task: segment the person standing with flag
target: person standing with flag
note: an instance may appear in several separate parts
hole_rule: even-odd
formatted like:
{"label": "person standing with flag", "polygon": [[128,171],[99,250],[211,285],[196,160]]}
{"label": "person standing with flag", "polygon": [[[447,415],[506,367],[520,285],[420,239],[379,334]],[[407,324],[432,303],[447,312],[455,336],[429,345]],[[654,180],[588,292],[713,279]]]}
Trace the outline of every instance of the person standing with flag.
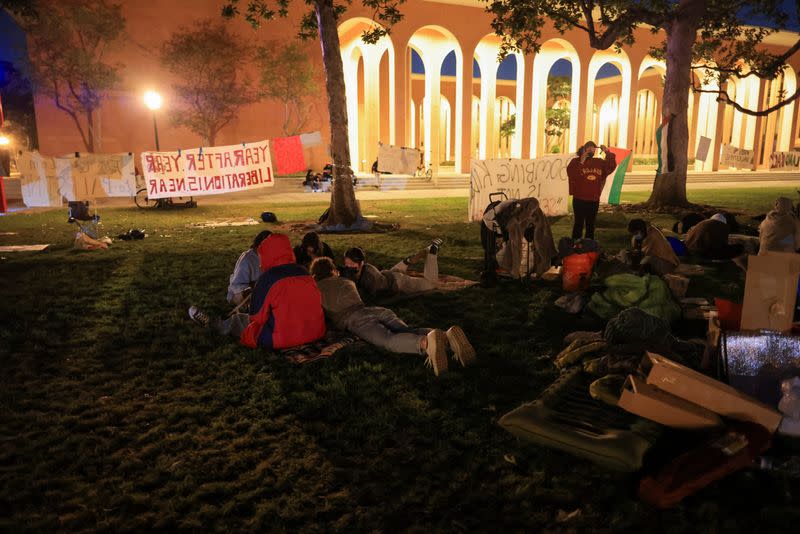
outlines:
{"label": "person standing with flag", "polygon": [[617,166],[615,155],[604,145],[599,146],[605,155],[604,159],[595,157],[597,146],[593,141],[589,141],[578,149],[576,157],[570,161],[567,167],[569,194],[573,196],[574,223],[571,239],[576,240],[584,236],[589,239],[594,239],[595,223],[598,211],[600,198],[607,178]]}

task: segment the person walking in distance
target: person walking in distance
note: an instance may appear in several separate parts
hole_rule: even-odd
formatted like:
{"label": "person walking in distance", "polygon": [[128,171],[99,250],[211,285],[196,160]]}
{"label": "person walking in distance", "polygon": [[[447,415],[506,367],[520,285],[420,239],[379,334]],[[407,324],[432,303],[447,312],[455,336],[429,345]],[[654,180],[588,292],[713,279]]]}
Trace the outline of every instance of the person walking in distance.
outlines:
{"label": "person walking in distance", "polygon": [[571,160],[567,167],[569,194],[573,196],[574,225],[571,238],[575,240],[585,237],[589,239],[594,239],[595,223],[598,211],[600,197],[604,187],[606,179],[614,170],[617,166],[614,154],[608,150],[604,144],[599,147],[604,152],[605,158],[594,157],[598,146],[592,141],[590,141],[578,149],[576,157]]}

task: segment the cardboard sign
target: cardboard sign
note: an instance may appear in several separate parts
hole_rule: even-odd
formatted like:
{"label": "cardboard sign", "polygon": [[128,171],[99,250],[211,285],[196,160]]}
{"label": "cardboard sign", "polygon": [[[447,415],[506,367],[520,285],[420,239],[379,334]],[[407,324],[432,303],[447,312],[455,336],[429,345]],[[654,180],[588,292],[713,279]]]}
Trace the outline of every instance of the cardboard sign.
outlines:
{"label": "cardboard sign", "polygon": [[787,152],[775,152],[770,155],[770,169],[783,169],[796,168],[800,167],[800,151],[791,151]]}
{"label": "cardboard sign", "polygon": [[659,355],[647,352],[642,364],[642,369],[646,376],[646,383],[668,393],[702,407],[727,418],[759,424],[771,433],[775,432],[782,418],[780,413],[758,401],[742,393],[730,386]]}
{"label": "cardboard sign", "polygon": [[754,155],[754,151],[735,147],[731,145],[723,144],[721,148],[720,161],[721,165],[737,167],[738,168],[752,166]]}
{"label": "cardboard sign", "polygon": [[770,252],[757,256],[749,256],[742,315],[741,328],[745,330],[756,330],[763,329],[784,332],[791,330],[797,294],[798,282],[800,275],[800,255],[792,253]]}
{"label": "cardboard sign", "polygon": [[319,131],[299,135],[303,148],[312,148],[317,146],[322,145],[322,137]]}
{"label": "cardboard sign", "polygon": [[136,193],[136,182],[133,155],[129,153],[117,154],[83,154],[64,156],[55,158],[55,164],[61,193],[68,201],[83,200],[89,200],[108,197],[133,197]]}
{"label": "cardboard sign", "polygon": [[697,148],[695,159],[701,161],[706,162],[711,143],[711,139],[704,136],[700,136]]}
{"label": "cardboard sign", "polygon": [[547,216],[567,214],[569,190],[566,169],[568,163],[575,156],[569,155],[544,156],[540,158],[524,160],[520,159],[507,159],[471,160],[469,219],[473,221],[481,220],[485,209],[490,202],[489,195],[498,192],[503,192],[511,199],[534,197],[538,199],[542,210]]}
{"label": "cardboard sign", "polygon": [[226,193],[273,186],[274,181],[269,141],[265,141],[227,146],[200,148],[171,152],[142,152],[142,166],[148,197],[152,199],[185,196],[199,196]]}
{"label": "cardboard sign", "polygon": [[27,207],[60,207],[62,203],[62,196],[59,189],[59,184],[55,161],[53,157],[43,156],[38,152],[24,152],[18,154],[16,161],[17,168],[21,176],[21,189],[23,201]]}
{"label": "cardboard sign", "polygon": [[421,161],[421,152],[417,149],[380,144],[378,152],[378,160],[379,172],[386,172],[394,174],[414,174]]}
{"label": "cardboard sign", "polygon": [[719,416],[707,409],[665,392],[647,383],[633,375],[628,375],[618,403],[619,407],[629,412],[651,420],[669,427],[693,430],[721,427],[723,423]]}

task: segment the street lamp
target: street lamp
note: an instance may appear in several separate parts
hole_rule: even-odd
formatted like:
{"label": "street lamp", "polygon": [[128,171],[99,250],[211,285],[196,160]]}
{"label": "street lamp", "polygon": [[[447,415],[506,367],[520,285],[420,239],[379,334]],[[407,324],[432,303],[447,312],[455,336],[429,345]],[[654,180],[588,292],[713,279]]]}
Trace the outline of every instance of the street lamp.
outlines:
{"label": "street lamp", "polygon": [[0,147],[4,147],[10,145],[10,141],[9,137],[2,135],[0,135]]}
{"label": "street lamp", "polygon": [[156,151],[160,151],[156,117],[156,110],[160,109],[163,101],[161,95],[154,91],[150,90],[145,92],[144,97],[144,103],[152,112],[154,130]]}

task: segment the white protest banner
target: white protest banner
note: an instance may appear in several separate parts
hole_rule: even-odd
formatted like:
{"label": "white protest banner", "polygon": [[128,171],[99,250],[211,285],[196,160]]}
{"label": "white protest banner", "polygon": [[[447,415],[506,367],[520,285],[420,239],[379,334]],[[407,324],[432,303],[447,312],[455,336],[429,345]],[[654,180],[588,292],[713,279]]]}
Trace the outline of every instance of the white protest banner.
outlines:
{"label": "white protest banner", "polygon": [[56,168],[58,174],[61,193],[67,200],[86,200],[109,197],[135,197],[136,190],[134,161],[132,153],[104,154],[76,154],[55,158]]}
{"label": "white protest banner", "polygon": [[731,145],[723,144],[721,148],[720,159],[720,165],[733,166],[738,168],[751,166],[754,155],[754,151],[745,149],[741,149]]}
{"label": "white protest banner", "polygon": [[273,186],[274,182],[269,141],[262,141],[237,145],[201,148],[172,152],[143,152],[141,157],[148,197],[152,199],[182,196],[197,196],[226,193],[258,188]]}
{"label": "white protest banner", "polygon": [[300,134],[300,138],[303,148],[312,148],[317,146],[322,145],[322,141],[321,132],[316,131],[310,133]]}
{"label": "white protest banner", "polygon": [[546,156],[530,160],[510,159],[471,160],[469,220],[474,221],[481,220],[484,211],[490,201],[488,195],[499,192],[505,193],[509,199],[533,197],[537,198],[544,213],[549,216],[566,214],[568,209],[568,183],[566,168],[573,155],[565,155]]}
{"label": "white protest banner", "polygon": [[781,169],[796,168],[800,167],[800,151],[790,151],[788,152],[775,152],[770,155],[770,169]]}
{"label": "white protest banner", "polygon": [[24,204],[29,207],[60,207],[62,203],[62,196],[60,192],[55,162],[53,157],[43,156],[37,152],[29,152],[25,151],[18,154],[16,161],[17,168],[21,176],[21,190]]}
{"label": "white protest banner", "polygon": [[386,172],[394,174],[414,174],[420,162],[421,152],[416,149],[379,144],[378,157],[378,168],[379,172]]}

